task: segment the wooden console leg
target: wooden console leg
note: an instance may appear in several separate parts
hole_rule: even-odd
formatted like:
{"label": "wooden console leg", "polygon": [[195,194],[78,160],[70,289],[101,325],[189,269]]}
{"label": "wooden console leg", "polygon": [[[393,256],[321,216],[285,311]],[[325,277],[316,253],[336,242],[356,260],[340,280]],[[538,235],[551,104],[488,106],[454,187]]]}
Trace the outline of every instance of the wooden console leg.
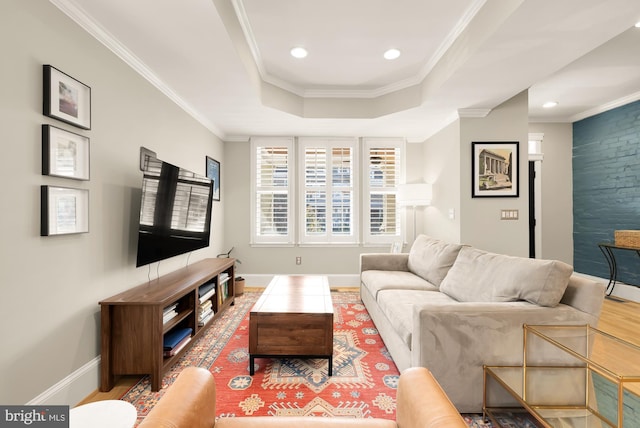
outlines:
{"label": "wooden console leg", "polygon": [[255,357],[250,355],[250,375],[253,376],[254,374],[254,365]]}
{"label": "wooden console leg", "polygon": [[161,387],[162,377],[155,374],[151,374],[150,376],[151,380],[151,389],[154,393],[155,392],[159,391]]}

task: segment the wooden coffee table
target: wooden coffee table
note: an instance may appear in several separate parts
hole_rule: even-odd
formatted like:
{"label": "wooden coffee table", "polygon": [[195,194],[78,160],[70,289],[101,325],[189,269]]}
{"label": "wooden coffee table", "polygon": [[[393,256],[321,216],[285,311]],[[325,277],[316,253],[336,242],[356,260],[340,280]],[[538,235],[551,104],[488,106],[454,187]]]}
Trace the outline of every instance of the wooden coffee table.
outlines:
{"label": "wooden coffee table", "polygon": [[254,361],[256,357],[305,358],[328,358],[328,375],[332,376],[333,350],[333,306],[327,277],[310,275],[298,276],[279,275],[274,277],[250,312],[249,335],[250,375],[254,375]]}

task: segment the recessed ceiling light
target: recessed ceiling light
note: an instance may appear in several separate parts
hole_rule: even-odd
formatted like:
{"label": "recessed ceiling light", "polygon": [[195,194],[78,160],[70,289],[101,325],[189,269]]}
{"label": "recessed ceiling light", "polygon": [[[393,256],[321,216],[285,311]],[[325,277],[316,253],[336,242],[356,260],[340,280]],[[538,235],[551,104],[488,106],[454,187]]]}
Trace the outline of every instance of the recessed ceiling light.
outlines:
{"label": "recessed ceiling light", "polygon": [[558,102],[554,101],[548,101],[543,104],[543,108],[552,108],[558,105]]}
{"label": "recessed ceiling light", "polygon": [[295,47],[291,49],[290,53],[293,57],[301,59],[301,58],[305,58],[308,54],[308,52],[305,48],[301,47]]}
{"label": "recessed ceiling light", "polygon": [[393,48],[388,50],[384,53],[384,58],[388,60],[392,60],[397,59],[400,55],[401,54],[400,50]]}

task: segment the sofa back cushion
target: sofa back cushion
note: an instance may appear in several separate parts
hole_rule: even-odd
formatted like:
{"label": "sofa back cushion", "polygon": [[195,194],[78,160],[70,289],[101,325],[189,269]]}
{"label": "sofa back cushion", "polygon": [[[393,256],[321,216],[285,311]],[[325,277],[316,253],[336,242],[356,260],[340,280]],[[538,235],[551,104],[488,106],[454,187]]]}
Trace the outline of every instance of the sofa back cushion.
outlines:
{"label": "sofa back cushion", "polygon": [[460,251],[458,257],[440,286],[440,290],[458,301],[473,302],[501,302],[523,300],[543,306],[554,307],[559,303],[567,287],[573,268],[569,265],[560,261],[523,258],[491,253],[469,247],[463,247]]}
{"label": "sofa back cushion", "polygon": [[408,265],[409,271],[419,276],[439,288],[442,281],[445,277],[456,259],[462,245],[448,243],[423,235],[419,235],[414,242],[409,252]]}

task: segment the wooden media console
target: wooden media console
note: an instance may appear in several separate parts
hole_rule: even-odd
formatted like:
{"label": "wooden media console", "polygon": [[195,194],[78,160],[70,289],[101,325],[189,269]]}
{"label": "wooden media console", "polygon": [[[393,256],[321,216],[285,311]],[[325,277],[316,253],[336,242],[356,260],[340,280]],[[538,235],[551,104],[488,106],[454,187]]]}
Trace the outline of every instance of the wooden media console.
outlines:
{"label": "wooden media console", "polygon": [[[204,331],[234,300],[235,258],[208,258],[101,301],[101,381],[100,390],[106,392],[113,388],[116,375],[150,375],[152,391],[159,391],[163,375],[193,344]],[[164,338],[177,332],[187,332],[180,345],[169,351],[164,349]],[[206,310],[209,316],[201,318],[201,313]]]}

